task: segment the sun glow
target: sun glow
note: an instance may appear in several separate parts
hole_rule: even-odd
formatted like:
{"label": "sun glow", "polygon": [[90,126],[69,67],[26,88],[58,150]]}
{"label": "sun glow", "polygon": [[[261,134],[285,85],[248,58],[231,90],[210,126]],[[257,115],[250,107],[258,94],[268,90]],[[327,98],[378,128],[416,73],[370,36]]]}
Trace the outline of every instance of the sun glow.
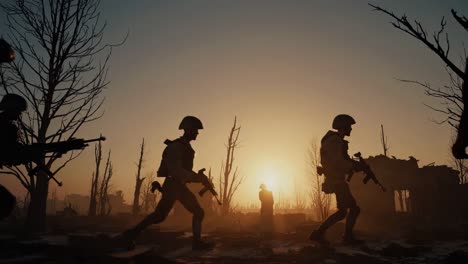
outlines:
{"label": "sun glow", "polygon": [[279,190],[278,181],[279,177],[278,175],[278,171],[272,168],[266,168],[261,171],[260,175],[260,181],[259,185],[262,184],[262,183],[266,185],[267,189],[272,191],[273,193],[277,193]]}

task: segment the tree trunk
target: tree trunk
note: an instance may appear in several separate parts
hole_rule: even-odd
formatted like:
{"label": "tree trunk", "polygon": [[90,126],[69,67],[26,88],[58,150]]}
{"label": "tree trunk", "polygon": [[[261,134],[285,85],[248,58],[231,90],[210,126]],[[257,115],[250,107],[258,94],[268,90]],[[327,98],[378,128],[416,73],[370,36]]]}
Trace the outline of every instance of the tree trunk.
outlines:
{"label": "tree trunk", "polygon": [[95,216],[96,214],[97,203],[96,194],[96,188],[95,175],[94,173],[92,180],[91,190],[90,197],[90,203],[88,213],[89,216]]}
{"label": "tree trunk", "polygon": [[142,183],[145,178],[146,177],[141,178],[141,171],[143,166],[144,158],[143,160],[144,154],[144,148],[145,146],[144,137],[140,146],[140,152],[139,159],[137,165],[136,183],[135,188],[134,194],[133,211],[132,209],[133,215],[137,215],[139,213],[140,209],[140,205],[139,201]]}
{"label": "tree trunk", "polygon": [[220,177],[220,197],[219,197],[222,202],[222,215],[225,216],[230,213],[231,210],[230,205],[233,197],[242,181],[243,181],[243,177],[239,177],[237,166],[233,172],[232,170],[234,161],[235,151],[239,144],[238,140],[240,132],[241,127],[237,125],[237,117],[234,118],[234,123],[230,131],[226,148],[226,158],[225,162],[222,166]]}
{"label": "tree trunk", "polygon": [[140,210],[139,200],[141,188],[142,183],[145,178],[139,179],[137,177],[136,183],[134,195],[133,211],[133,215],[138,215],[138,214]]}
{"label": "tree trunk", "polygon": [[95,169],[94,176],[92,179],[91,191],[90,198],[90,202],[88,214],[90,216],[96,216],[97,212],[97,202],[98,188],[100,173],[100,166],[102,159],[102,145],[100,141],[95,146]]}
{"label": "tree trunk", "polygon": [[222,205],[222,215],[225,216],[229,214],[230,212],[230,206],[229,202],[225,200],[223,204]]}
{"label": "tree trunk", "polygon": [[31,194],[31,198],[29,206],[28,211],[26,222],[26,227],[28,231],[35,232],[42,232],[46,231],[46,214],[48,191],[48,178],[47,174],[42,171],[37,172],[37,182],[35,190]]}

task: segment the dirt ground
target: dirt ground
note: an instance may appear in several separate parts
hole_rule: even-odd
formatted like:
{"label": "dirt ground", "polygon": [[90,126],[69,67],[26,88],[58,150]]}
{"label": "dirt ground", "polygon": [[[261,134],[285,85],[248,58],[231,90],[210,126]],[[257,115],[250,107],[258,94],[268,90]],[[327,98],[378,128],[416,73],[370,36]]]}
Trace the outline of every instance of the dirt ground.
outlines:
{"label": "dirt ground", "polygon": [[90,240],[78,243],[71,240],[75,235],[82,236],[96,237],[97,232],[91,232],[84,230],[77,232],[53,232],[32,236],[26,236],[4,232],[0,239],[0,263],[207,263],[343,263],[468,263],[468,240],[460,239],[448,239],[440,240],[436,239],[421,241],[413,239],[387,239],[363,233],[358,234],[367,240],[365,244],[351,247],[342,245],[339,239],[339,230],[342,226],[338,226],[329,234],[332,244],[332,248],[321,248],[308,241],[308,232],[303,229],[290,233],[243,231],[214,230],[204,234],[205,239],[215,242],[216,246],[213,250],[204,252],[192,252],[191,247],[191,234],[184,231],[157,227],[153,227],[141,235],[136,242],[138,249],[150,248],[142,254],[130,257],[116,257],[114,252],[123,252],[123,249],[110,248],[97,240]]}
{"label": "dirt ground", "polygon": [[179,263],[335,263],[468,263],[468,225],[450,229],[444,225],[429,228],[416,225],[405,225],[405,232],[399,232],[386,229],[372,230],[357,229],[356,235],[365,240],[365,244],[357,246],[345,246],[340,242],[344,223],[339,223],[331,228],[326,235],[332,245],[329,249],[320,247],[307,240],[310,233],[319,224],[309,221],[298,215],[285,215],[276,217],[273,229],[266,228],[258,223],[258,219],[250,215],[230,217],[226,219],[208,218],[204,221],[204,239],[214,242],[216,246],[210,251],[194,253],[191,249],[191,241],[190,224],[169,218],[161,225],[155,225],[144,231],[137,239],[134,255],[102,238],[116,235],[142,219],[129,216],[122,215],[109,217],[48,217],[48,232],[32,235],[25,233],[20,219],[0,223],[0,263]]}

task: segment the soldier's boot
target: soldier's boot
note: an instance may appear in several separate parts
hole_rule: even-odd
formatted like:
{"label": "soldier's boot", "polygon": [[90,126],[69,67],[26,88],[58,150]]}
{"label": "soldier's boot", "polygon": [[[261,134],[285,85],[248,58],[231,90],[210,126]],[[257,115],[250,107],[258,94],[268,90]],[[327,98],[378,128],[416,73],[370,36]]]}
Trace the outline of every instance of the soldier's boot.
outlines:
{"label": "soldier's boot", "polygon": [[134,227],[130,229],[128,229],[121,233],[117,236],[117,242],[120,242],[122,245],[132,249],[135,247],[135,241],[138,235],[148,226],[154,223],[159,223],[161,219],[157,217],[161,215],[156,213],[158,212],[154,212],[146,217],[146,218]]}
{"label": "soldier's boot", "polygon": [[192,250],[195,251],[205,251],[213,249],[215,245],[213,242],[205,241],[204,241],[200,239],[194,239],[192,243]]}
{"label": "soldier's boot", "polygon": [[97,243],[99,243],[99,246],[106,250],[113,250],[118,249],[131,250],[135,248],[135,244],[133,240],[130,240],[126,237],[125,237],[123,233],[121,233],[116,235],[102,234],[98,234],[96,238],[97,239]]}
{"label": "soldier's boot", "polygon": [[357,239],[356,239],[353,233],[353,229],[357,219],[360,213],[360,208],[357,206],[353,206],[355,207],[350,208],[349,212],[347,216],[345,226],[345,230],[342,242],[345,244],[352,245],[361,244],[365,241]]}
{"label": "soldier's boot", "polygon": [[136,246],[135,240],[139,232],[133,229],[129,229],[119,234],[114,238],[114,242],[117,247],[121,247],[130,250],[134,249]]}
{"label": "soldier's boot", "polygon": [[309,239],[310,240],[317,243],[324,245],[328,245],[329,243],[325,238],[325,231],[318,229],[316,230],[315,230],[310,234]]}
{"label": "soldier's boot", "polygon": [[343,244],[348,245],[359,245],[364,243],[364,240],[358,239],[351,233],[345,233],[342,240]]}

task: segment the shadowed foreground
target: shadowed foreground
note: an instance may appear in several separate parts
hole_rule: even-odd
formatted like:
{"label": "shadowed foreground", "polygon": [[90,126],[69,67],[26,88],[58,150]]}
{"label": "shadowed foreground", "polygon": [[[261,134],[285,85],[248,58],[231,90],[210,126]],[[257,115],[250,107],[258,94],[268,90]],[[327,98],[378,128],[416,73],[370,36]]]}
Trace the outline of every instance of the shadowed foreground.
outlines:
{"label": "shadowed foreground", "polygon": [[329,233],[333,248],[320,248],[308,241],[308,233],[306,229],[315,228],[310,225],[297,227],[297,232],[281,233],[261,233],[250,230],[240,231],[221,229],[204,234],[207,238],[217,243],[213,250],[204,252],[192,252],[190,245],[191,237],[190,233],[154,226],[142,234],[137,241],[137,246],[133,255],[122,249],[110,247],[95,238],[99,232],[84,228],[79,231],[56,231],[33,237],[24,237],[17,235],[2,235],[0,239],[0,263],[153,263],[364,263],[468,263],[468,240],[427,237],[422,242],[419,238],[423,237],[418,235],[402,239],[391,239],[381,240],[371,234],[359,232],[359,236],[366,237],[367,244],[353,247],[340,245],[340,233],[342,225],[335,228]]}

